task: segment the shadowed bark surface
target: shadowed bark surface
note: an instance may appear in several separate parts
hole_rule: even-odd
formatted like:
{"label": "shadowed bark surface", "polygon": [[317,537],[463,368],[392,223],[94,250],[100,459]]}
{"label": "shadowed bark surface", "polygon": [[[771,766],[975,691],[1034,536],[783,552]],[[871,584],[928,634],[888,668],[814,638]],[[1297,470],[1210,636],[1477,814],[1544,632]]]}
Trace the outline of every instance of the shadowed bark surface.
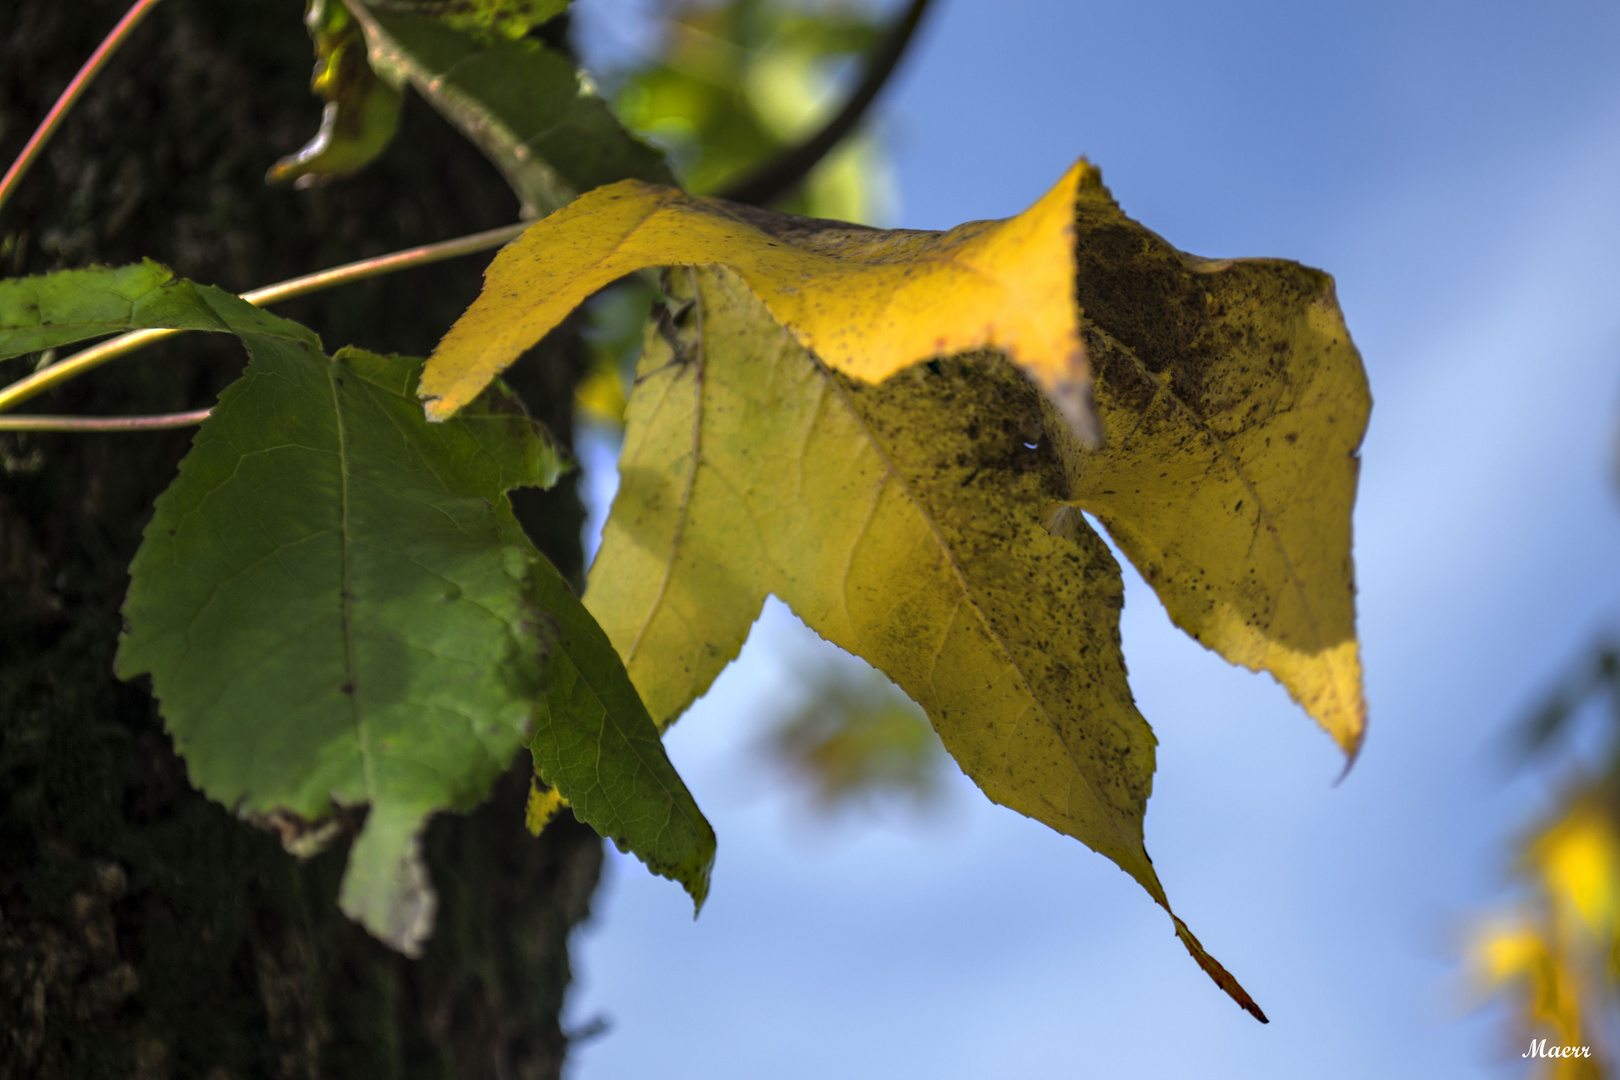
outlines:
{"label": "shadowed bark surface", "polygon": [[[123,685],[110,675],[127,570],[155,496],[170,482],[191,432],[108,435],[0,435],[0,1080],[40,1077],[231,1078],[395,1077],[536,1078],[557,1076],[567,1043],[557,1019],[568,980],[567,932],[585,916],[603,858],[596,834],[565,816],[536,841],[522,829],[526,754],[479,812],[436,819],[425,845],[441,902],[434,941],[418,963],[394,955],[341,916],[334,903],[345,846],[303,863],[190,788],[143,684]],[[143,24],[76,109],[0,218],[0,274],[12,275],[153,257],[186,276],[239,291],[331,265],[514,221],[517,203],[492,167],[419,100],[409,100],[400,139],[362,176],[302,193],[263,185],[263,170],[314,133],[321,104],[306,91],[311,55],[298,0],[167,0]],[[0,6],[0,160],[8,162],[125,5],[119,0],[9,0]],[[316,328],[330,350],[345,343],[423,355],[476,293],[484,258],[467,259],[343,288],[276,309]],[[238,373],[245,358],[234,339],[192,334],[119,361],[24,408],[94,416],[200,408]],[[515,372],[513,381],[560,438],[570,438],[571,387],[584,365],[577,337],[565,328]],[[526,526],[566,574],[579,579],[581,510],[572,482],[517,500]],[[0,363],[0,381],[25,375],[29,357]]]}

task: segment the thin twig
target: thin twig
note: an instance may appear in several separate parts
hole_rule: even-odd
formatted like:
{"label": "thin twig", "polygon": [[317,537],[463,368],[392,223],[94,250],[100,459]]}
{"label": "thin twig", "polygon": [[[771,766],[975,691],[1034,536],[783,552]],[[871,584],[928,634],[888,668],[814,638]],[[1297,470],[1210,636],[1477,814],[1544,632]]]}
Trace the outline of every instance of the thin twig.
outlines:
{"label": "thin twig", "polygon": [[[242,299],[256,306],[264,306],[343,284],[498,247],[519,235],[529,223],[519,223],[430,245],[363,260],[278,283],[242,294]],[[0,414],[23,402],[105,363],[182,331],[167,329],[150,329],[127,333],[81,351],[0,390]]]}
{"label": "thin twig", "polygon": [[98,418],[42,415],[0,416],[0,431],[116,432],[161,430],[198,425],[207,419],[212,410],[206,408],[188,412],[145,416]]}
{"label": "thin twig", "polygon": [[39,156],[47,143],[84,91],[144,17],[155,7],[159,0],[137,0],[85,63],[58,99],[0,182],[0,208],[4,205]]}
{"label": "thin twig", "polygon": [[454,239],[347,264],[268,286],[242,294],[242,299],[256,306],[262,306],[313,293],[331,287],[499,247],[520,235],[533,222],[522,222]]}
{"label": "thin twig", "polygon": [[718,198],[763,207],[791,190],[846,136],[855,128],[882,90],[904,54],[931,0],[913,0],[906,12],[894,23],[874,50],[860,84],[840,111],[819,131],[804,141],[786,150],[753,172],[717,193]]}

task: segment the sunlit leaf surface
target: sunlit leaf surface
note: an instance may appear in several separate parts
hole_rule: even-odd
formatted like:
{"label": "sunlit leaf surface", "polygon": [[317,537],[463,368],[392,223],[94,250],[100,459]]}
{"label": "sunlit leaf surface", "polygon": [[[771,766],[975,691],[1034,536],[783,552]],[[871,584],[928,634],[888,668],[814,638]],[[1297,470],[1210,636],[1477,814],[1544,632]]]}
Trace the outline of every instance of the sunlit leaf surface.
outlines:
{"label": "sunlit leaf surface", "polygon": [[783,326],[830,367],[874,383],[929,357],[991,346],[1005,353],[1047,391],[1073,426],[1093,432],[1089,371],[1080,343],[1073,293],[1073,213],[1078,187],[1095,182],[1095,172],[1081,162],[1023,214],[1001,221],[969,223],[944,233],[876,230],[774,214],[629,180],[597,190],[535,225],[500,252],[488,269],[484,291],[442,341],[430,362],[421,387],[431,418],[448,417],[594,292],[626,274],[650,265],[726,265],[737,272]]}

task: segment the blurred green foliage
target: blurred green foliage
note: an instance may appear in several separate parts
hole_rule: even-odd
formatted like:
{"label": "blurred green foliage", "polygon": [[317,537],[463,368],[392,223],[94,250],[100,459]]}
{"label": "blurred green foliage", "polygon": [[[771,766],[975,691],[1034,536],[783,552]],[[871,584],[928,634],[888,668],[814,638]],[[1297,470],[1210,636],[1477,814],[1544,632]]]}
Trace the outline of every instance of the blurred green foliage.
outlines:
{"label": "blurred green foliage", "polygon": [[[736,0],[719,4],[685,1],[661,6],[661,46],[656,61],[627,76],[614,98],[623,122],[665,147],[688,190],[700,194],[716,192],[785,148],[812,134],[842,103],[840,75],[854,75],[883,28],[870,8],[849,3],[786,3],[781,0]],[[778,205],[779,210],[879,225],[888,212],[887,167],[876,137],[869,132],[848,139],[819,164],[803,186]]]}
{"label": "blurred green foliage", "polygon": [[[1512,873],[1519,896],[1478,923],[1467,946],[1474,987],[1511,1004],[1511,1030],[1506,1033],[1510,1057],[1521,1056],[1525,1041],[1545,1038],[1548,1045],[1591,1046],[1591,1058],[1536,1060],[1535,1076],[1552,1080],[1595,1080],[1620,1074],[1620,638],[1600,632],[1583,648],[1514,730],[1512,752],[1517,767],[1538,764],[1556,769],[1548,810],[1517,843]],[[1620,488],[1620,440],[1615,441],[1611,478]]]}
{"label": "blurred green foliage", "polygon": [[874,668],[824,660],[804,664],[797,675],[800,703],[774,716],[758,748],[798,783],[817,812],[830,815],[845,809],[872,809],[880,802],[900,800],[918,811],[931,808],[942,797],[949,759],[923,710]]}

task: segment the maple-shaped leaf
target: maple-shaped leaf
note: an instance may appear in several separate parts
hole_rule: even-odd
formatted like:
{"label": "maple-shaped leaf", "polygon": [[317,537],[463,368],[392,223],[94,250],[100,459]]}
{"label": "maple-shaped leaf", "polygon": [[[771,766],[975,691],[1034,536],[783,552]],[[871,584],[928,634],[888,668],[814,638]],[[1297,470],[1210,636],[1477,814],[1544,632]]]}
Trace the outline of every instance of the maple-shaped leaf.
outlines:
{"label": "maple-shaped leaf", "polygon": [[491,262],[483,293],[440,343],[421,381],[429,417],[448,417],[597,288],[638,267],[663,264],[726,265],[738,272],[781,324],[831,368],[874,382],[931,357],[991,346],[1009,357],[1054,401],[1067,423],[1052,428],[1071,481],[1061,499],[1095,512],[1184,629],[1234,663],[1273,674],[1353,759],[1365,732],[1365,707],[1354,624],[1354,573],[1349,551],[1360,445],[1371,406],[1365,376],[1325,273],[1282,260],[1205,260],[1180,252],[1121,212],[1094,167],[1081,161],[1029,210],[1006,221],[969,223],[948,232],[886,231],[772,213],[634,182],[600,188],[532,227]]}
{"label": "maple-shaped leaf", "polygon": [[[1122,577],[1105,544],[1084,525],[1052,531],[1042,516],[1068,489],[1062,461],[1042,434],[1051,410],[1022,373],[995,354],[979,353],[907,370],[874,387],[831,369],[784,331],[736,273],[707,270],[674,273],[671,293],[693,300],[672,339],[650,334],[628,415],[619,489],[590,578],[586,604],[614,641],[656,721],[666,725],[698,697],[739,650],[768,595],[775,594],[821,635],[874,664],[924,707],[950,753],[990,798],[1081,840],[1115,861],[1169,908],[1143,844],[1142,825],[1154,767],[1154,737],[1133,704],[1119,647]],[[1177,922],[1189,950],[1256,1016],[1260,1010]]]}
{"label": "maple-shaped leaf", "polygon": [[543,778],[569,800],[577,816],[703,901],[713,856],[714,836],[664,754],[658,734],[609,642],[551,564],[529,543],[510,510],[508,488],[553,483],[561,466],[554,447],[507,389],[496,384],[451,424],[429,425],[414,395],[422,361],[344,349],[328,360],[313,332],[211,287],[193,285],[149,263],[0,282],[0,356],[117,330],[176,327],[235,332],[251,355],[244,376],[225,391],[156,508],[133,563],[116,670],[122,678],[147,673],[192,782],[236,813],[277,826],[297,854],[310,853],[338,808],[368,808],[341,887],[340,906],[383,941],[414,954],[432,927],[434,899],[418,850],[419,834],[431,813],[474,807],[526,743]]}
{"label": "maple-shaped leaf", "polygon": [[[1353,757],[1366,722],[1355,641],[1350,531],[1359,445],[1369,409],[1365,380],[1325,274],[1279,260],[1207,261],[1181,253],[1121,213],[1094,170],[1082,162],[1025,215],[940,233],[886,232],[787,217],[628,183],[597,191],[530,230],[491,264],[484,293],[441,344],[422,381],[429,415],[445,417],[594,288],[635,267],[657,262],[729,266],[731,277],[703,270],[690,307],[661,318],[630,405],[620,487],[587,600],[618,648],[656,719],[667,724],[734,656],[766,592],[778,594],[817,630],[874,663],[922,703],[949,749],[987,793],[1106,853],[1166,903],[1140,839],[1153,739],[1132,704],[1117,644],[1118,571],[1079,509],[1094,511],[1186,630],[1234,661],[1274,673]],[[1216,980],[1248,1008],[1253,1004],[1177,918],[1176,933]],[[984,380],[966,382],[964,350],[990,348],[1012,361],[971,360]],[[1040,561],[1026,545],[1061,543],[1071,565]],[[823,438],[839,407],[860,419],[836,438]],[[882,463],[876,475],[848,457],[865,447]],[[782,388],[773,381],[800,369],[818,373]],[[723,490],[694,510],[704,481]],[[1095,416],[1088,350],[1097,366]],[[895,511],[911,505],[930,527]]]}

